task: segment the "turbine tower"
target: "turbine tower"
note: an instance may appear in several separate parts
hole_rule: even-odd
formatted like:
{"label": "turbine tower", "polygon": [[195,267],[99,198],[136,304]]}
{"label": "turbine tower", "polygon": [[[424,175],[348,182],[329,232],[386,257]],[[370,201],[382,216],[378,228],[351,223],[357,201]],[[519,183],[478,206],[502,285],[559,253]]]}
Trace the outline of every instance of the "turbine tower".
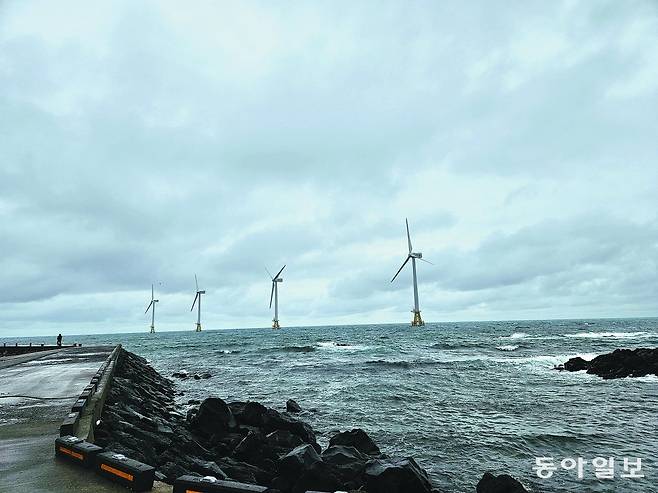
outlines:
{"label": "turbine tower", "polygon": [[414,301],[414,307],[412,311],[414,315],[411,325],[414,326],[425,326],[420,314],[418,292],[416,266],[416,259],[424,261],[431,264],[432,263],[422,258],[422,253],[418,252],[412,252],[412,245],[409,231],[408,220],[405,218],[408,243],[408,255],[406,259],[391,281],[392,283],[411,258],[412,264],[413,283]]}
{"label": "turbine tower", "polygon": [[[197,315],[196,332],[201,332],[202,329],[200,321],[201,319],[201,295],[207,292],[204,290],[199,290],[198,283],[198,279],[195,273],[196,294],[191,308],[191,312],[194,308],[195,304],[197,304],[198,313]],[[198,298],[198,304],[196,303]]]}
{"label": "turbine tower", "polygon": [[278,317],[278,283],[284,282],[280,275],[287,265],[284,265],[281,269],[276,275],[277,276],[272,276],[268,269],[267,271],[270,276],[272,280],[272,286],[270,302],[269,306],[271,310],[272,305],[272,301],[274,298],[275,311],[272,328],[275,329],[279,329],[280,327]]}
{"label": "turbine tower", "polygon": [[155,331],[154,323],[155,317],[155,304],[160,301],[158,299],[154,299],[154,288],[152,283],[152,295],[151,300],[145,312],[146,314],[151,308],[152,314],[152,319],[150,329],[150,333],[154,333]]}

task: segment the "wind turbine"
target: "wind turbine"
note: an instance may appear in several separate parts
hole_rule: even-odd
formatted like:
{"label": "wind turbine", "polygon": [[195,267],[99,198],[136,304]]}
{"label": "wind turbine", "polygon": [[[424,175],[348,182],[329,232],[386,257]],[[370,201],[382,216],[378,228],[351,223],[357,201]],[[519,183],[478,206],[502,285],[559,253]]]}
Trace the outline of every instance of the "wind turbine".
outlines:
{"label": "wind turbine", "polygon": [[277,276],[272,276],[270,272],[266,269],[272,280],[272,288],[270,301],[269,308],[271,309],[272,305],[272,301],[274,298],[275,312],[272,328],[275,329],[279,329],[280,327],[278,317],[278,283],[284,282],[280,275],[287,265],[284,265],[281,269],[276,275]]}
{"label": "wind turbine", "polygon": [[154,325],[155,313],[155,304],[160,301],[158,299],[154,299],[154,288],[152,283],[152,295],[151,300],[145,312],[146,314],[151,308],[152,314],[152,320],[150,328],[150,333],[154,333],[155,331]]}
{"label": "wind turbine", "polygon": [[201,332],[202,329],[200,321],[201,317],[201,295],[206,293],[206,290],[199,290],[198,283],[198,279],[195,273],[196,294],[190,311],[192,311],[198,299],[198,305],[197,303],[198,313],[196,327],[196,332]]}
{"label": "wind turbine", "polygon": [[411,258],[412,263],[413,281],[414,303],[414,307],[412,311],[415,314],[411,326],[425,326],[420,314],[417,282],[416,263],[416,259],[424,261],[431,264],[432,263],[422,258],[422,253],[418,252],[412,252],[412,245],[409,231],[408,220],[405,218],[408,243],[408,255],[406,259],[391,281],[392,283]]}

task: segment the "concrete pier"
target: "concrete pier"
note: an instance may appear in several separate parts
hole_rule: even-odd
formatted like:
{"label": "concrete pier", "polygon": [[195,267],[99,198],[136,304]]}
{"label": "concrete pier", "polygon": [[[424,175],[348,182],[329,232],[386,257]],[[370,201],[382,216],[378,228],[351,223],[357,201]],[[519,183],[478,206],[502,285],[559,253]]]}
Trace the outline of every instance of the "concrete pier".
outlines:
{"label": "concrete pier", "polygon": [[22,491],[50,493],[55,492],[122,492],[124,489],[93,474],[83,473],[80,468],[54,459],[54,441],[59,435],[59,426],[78,396],[114,348],[110,346],[53,349],[35,353],[0,358],[0,489],[0,493]]}

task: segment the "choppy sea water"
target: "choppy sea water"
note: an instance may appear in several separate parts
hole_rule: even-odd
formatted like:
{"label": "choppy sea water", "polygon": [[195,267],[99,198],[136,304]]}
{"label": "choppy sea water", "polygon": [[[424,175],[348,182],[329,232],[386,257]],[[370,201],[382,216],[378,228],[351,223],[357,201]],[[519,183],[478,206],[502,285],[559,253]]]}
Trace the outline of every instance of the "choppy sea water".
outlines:
{"label": "choppy sea water", "polygon": [[[253,399],[282,410],[288,398],[294,398],[307,411],[302,416],[320,433],[319,440],[323,446],[334,431],[363,427],[387,454],[412,456],[429,471],[436,486],[447,492],[471,492],[484,471],[509,473],[537,492],[656,492],[658,480],[658,377],[606,381],[583,373],[556,372],[552,367],[578,354],[587,359],[618,348],[658,347],[658,319],[628,319],[427,324],[423,329],[403,325],[387,325],[235,330],[104,335],[67,337],[65,342],[79,341],[87,345],[117,343],[149,359],[154,367],[169,377],[176,370],[211,372],[212,379],[179,381],[181,403],[215,394],[229,401]],[[596,457],[614,457],[617,461],[614,480],[597,479],[590,461]],[[644,479],[621,479],[623,457],[642,459]],[[539,479],[533,469],[536,457],[553,457],[558,469],[550,479]],[[560,461],[566,458],[585,459],[583,478],[578,480],[576,471],[560,469]]]}

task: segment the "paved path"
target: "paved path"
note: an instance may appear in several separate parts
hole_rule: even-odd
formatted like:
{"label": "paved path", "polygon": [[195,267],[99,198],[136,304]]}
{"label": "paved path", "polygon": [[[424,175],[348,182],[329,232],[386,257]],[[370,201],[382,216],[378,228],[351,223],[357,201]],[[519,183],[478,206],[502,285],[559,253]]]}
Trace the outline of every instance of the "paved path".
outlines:
{"label": "paved path", "polygon": [[[127,491],[93,474],[83,473],[79,467],[54,459],[54,440],[59,434],[59,425],[77,397],[112,350],[112,347],[81,347],[28,355],[34,357],[0,368],[0,493],[32,492],[39,493],[80,492],[124,492]],[[17,395],[44,398],[49,400],[34,399],[25,397],[2,397]]]}

